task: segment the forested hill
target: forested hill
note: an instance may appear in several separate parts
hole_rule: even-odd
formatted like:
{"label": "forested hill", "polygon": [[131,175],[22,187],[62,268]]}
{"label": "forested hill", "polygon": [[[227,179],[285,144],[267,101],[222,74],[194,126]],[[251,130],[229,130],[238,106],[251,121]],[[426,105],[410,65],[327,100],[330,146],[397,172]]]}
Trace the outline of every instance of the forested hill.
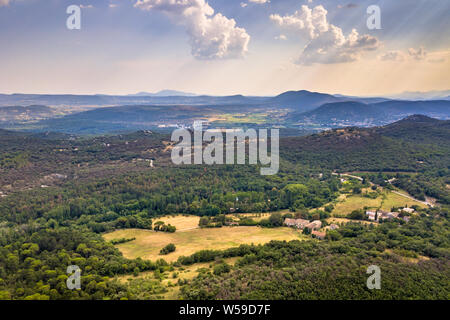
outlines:
{"label": "forested hill", "polygon": [[419,115],[412,115],[404,119],[377,129],[376,132],[380,133],[381,135],[421,144],[436,144],[438,143],[444,146],[448,146],[450,143],[450,121],[445,121],[432,118],[423,115]]}
{"label": "forested hill", "polygon": [[446,119],[450,118],[450,101],[443,100],[427,101],[397,101],[392,100],[375,103],[367,103],[360,101],[345,101],[329,103],[324,104],[315,109],[308,112],[294,112],[289,115],[289,121],[297,121],[301,123],[315,123],[324,126],[338,127],[345,125],[371,126],[389,123],[396,120],[399,120],[405,117],[419,113],[436,118]]}
{"label": "forested hill", "polygon": [[302,137],[292,137],[281,140],[282,158],[318,166],[325,168],[347,171],[367,170],[372,171],[420,171],[430,168],[446,168],[450,162],[450,121],[442,121],[419,115],[415,115],[384,127],[368,128],[359,128],[353,127],[329,130],[320,133]]}

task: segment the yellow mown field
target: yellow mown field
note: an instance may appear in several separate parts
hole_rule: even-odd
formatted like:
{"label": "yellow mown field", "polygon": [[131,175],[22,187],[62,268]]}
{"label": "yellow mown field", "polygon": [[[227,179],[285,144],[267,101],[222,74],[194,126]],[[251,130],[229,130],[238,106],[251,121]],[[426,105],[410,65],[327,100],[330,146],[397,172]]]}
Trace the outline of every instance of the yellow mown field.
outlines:
{"label": "yellow mown field", "polygon": [[158,221],[162,221],[166,224],[170,224],[176,227],[178,232],[179,231],[184,231],[182,230],[197,228],[198,226],[199,221],[200,217],[196,216],[189,216],[178,215],[174,216],[166,216],[158,218],[155,218],[153,222],[154,223]]}
{"label": "yellow mown field", "polygon": [[[134,229],[118,230],[104,235],[105,240],[109,240],[123,238],[136,238],[136,240],[115,246],[128,258],[135,258],[139,257],[154,261],[161,258],[169,262],[177,260],[179,256],[187,256],[204,249],[226,249],[232,247],[236,247],[242,244],[261,244],[266,243],[272,240],[285,240],[287,241],[306,238],[294,229],[284,227],[271,229],[267,228],[253,227],[223,227],[219,228],[192,229],[173,233],[156,232],[148,230]],[[176,244],[176,251],[167,255],[160,255],[159,250],[170,243]]]}

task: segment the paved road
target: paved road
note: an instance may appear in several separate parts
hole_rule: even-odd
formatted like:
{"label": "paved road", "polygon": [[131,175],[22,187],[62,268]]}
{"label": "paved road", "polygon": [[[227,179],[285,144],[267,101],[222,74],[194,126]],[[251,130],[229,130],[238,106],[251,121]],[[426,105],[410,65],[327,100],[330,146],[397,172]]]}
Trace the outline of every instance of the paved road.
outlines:
{"label": "paved road", "polygon": [[341,176],[345,176],[360,180],[361,181],[363,181],[363,177],[362,179],[361,177],[348,174],[341,174]]}
{"label": "paved road", "polygon": [[345,176],[357,179],[361,181],[363,181],[363,178],[357,176],[349,175],[351,174],[346,174],[342,173],[340,174],[333,172],[332,174],[334,175]]}

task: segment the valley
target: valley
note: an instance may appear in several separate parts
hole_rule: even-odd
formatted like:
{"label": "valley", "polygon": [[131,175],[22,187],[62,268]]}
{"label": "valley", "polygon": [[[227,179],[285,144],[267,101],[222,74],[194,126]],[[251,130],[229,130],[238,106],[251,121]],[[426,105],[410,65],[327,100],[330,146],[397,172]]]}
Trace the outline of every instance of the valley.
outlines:
{"label": "valley", "polygon": [[70,315],[127,317],[139,311],[149,317],[160,314],[169,319],[282,319],[294,316],[333,318],[338,314],[364,316],[356,307],[379,317],[394,316],[385,303],[406,318],[420,310],[434,311],[438,302],[450,300],[450,67],[450,1],[225,0],[104,0],[88,1],[0,0],[0,259],[0,303],[21,318],[23,310],[46,317]]}
{"label": "valley", "polygon": [[211,128],[254,127],[278,127],[290,135],[303,135],[331,128],[352,127],[370,127],[386,125],[411,115],[420,114],[444,120],[450,118],[450,100],[409,101],[378,98],[365,98],[338,96],[302,90],[286,92],[274,97],[246,97],[241,95],[217,97],[211,96],[114,96],[97,95],[87,96],[45,95],[0,95],[0,127],[12,130],[23,130],[31,132],[61,132],[75,134],[97,134],[130,132],[138,130],[157,130],[168,133],[170,128],[183,127],[191,127],[194,121],[204,120]]}
{"label": "valley", "polygon": [[[413,296],[417,298],[440,297],[447,292],[442,280],[448,272],[448,190],[449,122],[421,116],[412,116],[389,125],[373,128],[340,128],[299,136],[280,137],[280,172],[274,176],[260,176],[258,166],[220,165],[174,165],[170,159],[170,138],[168,134],[151,130],[105,135],[0,131],[1,150],[0,157],[0,234],[1,248],[0,297],[19,299],[31,298],[72,299],[84,298],[139,299],[243,299],[248,298],[315,299],[358,298],[371,299]],[[376,263],[382,266],[389,281],[386,291],[370,295],[359,285],[366,274],[354,266]],[[90,285],[84,290],[75,293],[64,288],[63,282],[67,261],[84,269],[83,282]],[[440,288],[439,294],[429,295],[413,283],[414,274],[418,274],[431,286]],[[286,225],[286,219],[300,219],[321,224],[318,228],[297,229]],[[368,218],[371,211],[397,216],[378,221]],[[326,276],[332,270],[348,277],[338,282]],[[38,285],[24,274],[29,267],[41,281]],[[286,286],[290,276],[307,286]],[[330,281],[338,290],[339,296],[325,290]],[[423,203],[430,198],[436,199],[433,207]],[[171,245],[173,250],[162,254],[161,250]],[[398,215],[405,208],[412,213]],[[24,290],[15,289],[18,280]],[[273,283],[273,273],[280,280]],[[414,270],[409,276],[404,270]]]}

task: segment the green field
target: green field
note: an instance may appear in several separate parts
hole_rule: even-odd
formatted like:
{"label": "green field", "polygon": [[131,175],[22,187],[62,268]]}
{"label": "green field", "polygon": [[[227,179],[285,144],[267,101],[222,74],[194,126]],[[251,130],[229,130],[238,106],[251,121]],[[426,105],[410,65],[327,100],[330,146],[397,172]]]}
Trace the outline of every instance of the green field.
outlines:
{"label": "green field", "polygon": [[358,195],[351,195],[346,197],[343,201],[337,203],[332,213],[337,216],[346,215],[350,213],[355,210],[361,209],[365,207],[373,208],[377,208],[381,206],[382,201],[381,197],[375,198],[377,199],[372,199]]}
{"label": "green field", "polygon": [[386,195],[385,199],[383,199],[382,207],[380,207],[384,210],[391,210],[392,207],[403,207],[407,206],[410,207],[414,205],[424,208],[427,206],[422,203],[411,199],[410,199],[394,193],[391,192]]}
{"label": "green field", "polygon": [[379,196],[375,199],[368,198],[361,195],[349,195],[340,199],[335,205],[335,207],[332,213],[335,216],[345,216],[355,210],[364,209],[362,208],[366,207],[370,209],[374,209],[391,210],[392,207],[403,207],[407,206],[410,207],[416,205],[422,208],[427,207],[420,202],[402,196],[389,191],[385,191],[384,193]]}
{"label": "green field", "polygon": [[267,113],[246,113],[244,114],[221,114],[217,116],[218,120],[215,120],[215,123],[250,123],[261,124],[266,123],[268,119],[266,118],[268,117]]}

